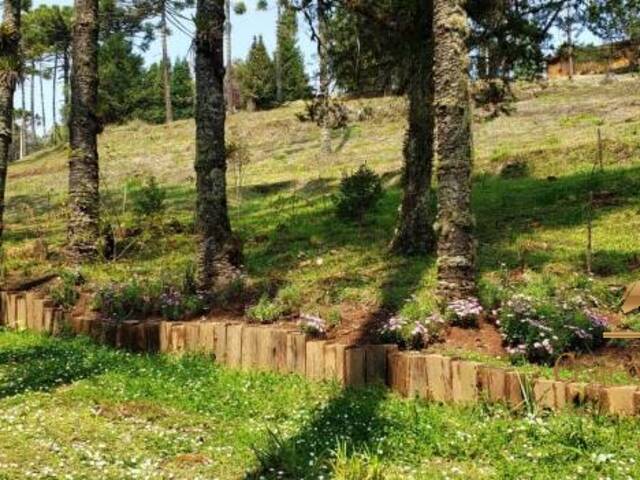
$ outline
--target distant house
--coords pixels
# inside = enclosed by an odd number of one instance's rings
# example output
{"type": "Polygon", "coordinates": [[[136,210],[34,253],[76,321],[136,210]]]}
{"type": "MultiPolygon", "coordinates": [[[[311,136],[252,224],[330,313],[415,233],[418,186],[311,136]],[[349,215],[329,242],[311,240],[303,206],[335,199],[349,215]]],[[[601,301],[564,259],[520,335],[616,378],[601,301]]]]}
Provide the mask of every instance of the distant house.
{"type": "MultiPolygon", "coordinates": [[[[591,45],[574,47],[573,64],[574,75],[604,74],[609,70],[620,73],[638,68],[639,46],[636,42],[625,41],[596,46],[591,45]]],[[[567,46],[562,46],[557,54],[547,60],[547,78],[569,77],[570,63],[567,46]]]]}

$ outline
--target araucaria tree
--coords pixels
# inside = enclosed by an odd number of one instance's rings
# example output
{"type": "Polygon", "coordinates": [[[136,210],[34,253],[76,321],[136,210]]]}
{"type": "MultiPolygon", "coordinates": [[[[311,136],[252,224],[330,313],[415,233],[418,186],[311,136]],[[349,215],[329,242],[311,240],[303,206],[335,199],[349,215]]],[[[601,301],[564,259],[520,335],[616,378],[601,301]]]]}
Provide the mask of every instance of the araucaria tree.
{"type": "Polygon", "coordinates": [[[19,52],[20,38],[20,18],[21,0],[4,0],[3,17],[0,26],[0,246],[2,241],[6,182],[12,138],[13,114],[13,99],[19,74],[20,58],[19,52]]]}
{"type": "Polygon", "coordinates": [[[434,24],[435,44],[434,49],[435,101],[436,109],[438,162],[437,173],[439,210],[437,223],[438,241],[438,292],[443,303],[474,295],[476,291],[476,248],[474,234],[474,220],[471,208],[472,141],[467,42],[469,28],[463,0],[434,0],[434,24]]]}
{"type": "Polygon", "coordinates": [[[404,193],[399,216],[398,224],[391,246],[395,252],[405,254],[423,254],[432,252],[435,246],[433,223],[434,217],[431,198],[431,185],[434,150],[434,119],[433,48],[433,0],[421,0],[416,3],[416,8],[411,43],[412,53],[408,54],[410,74],[407,83],[408,111],[408,127],[405,138],[404,149],[403,187],[404,193]]]}
{"type": "Polygon", "coordinates": [[[99,232],[99,172],[97,142],[99,125],[96,113],[98,92],[98,0],[75,0],[75,19],[73,27],[72,48],[71,107],[69,126],[70,150],[69,169],[69,200],[68,251],[73,261],[80,262],[96,257],[99,232]]]}
{"type": "Polygon", "coordinates": [[[241,261],[241,253],[239,245],[232,232],[228,212],[226,192],[225,106],[224,95],[224,84],[225,72],[223,54],[223,31],[225,19],[224,0],[198,0],[196,18],[196,58],[195,63],[196,85],[196,157],[195,161],[197,197],[197,216],[196,225],[198,237],[198,284],[201,291],[209,291],[219,282],[224,282],[238,276],[241,261]]]}

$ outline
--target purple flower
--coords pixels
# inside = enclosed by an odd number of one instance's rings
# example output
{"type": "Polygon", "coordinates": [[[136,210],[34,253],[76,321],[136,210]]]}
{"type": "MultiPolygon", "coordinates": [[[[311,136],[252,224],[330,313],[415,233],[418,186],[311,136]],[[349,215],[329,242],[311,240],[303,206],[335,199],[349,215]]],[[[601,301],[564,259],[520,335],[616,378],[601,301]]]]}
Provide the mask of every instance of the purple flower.
{"type": "Polygon", "coordinates": [[[326,334],[327,328],[326,322],[322,318],[315,316],[307,314],[301,314],[300,319],[298,322],[298,327],[304,332],[314,335],[321,335],[326,334]]]}

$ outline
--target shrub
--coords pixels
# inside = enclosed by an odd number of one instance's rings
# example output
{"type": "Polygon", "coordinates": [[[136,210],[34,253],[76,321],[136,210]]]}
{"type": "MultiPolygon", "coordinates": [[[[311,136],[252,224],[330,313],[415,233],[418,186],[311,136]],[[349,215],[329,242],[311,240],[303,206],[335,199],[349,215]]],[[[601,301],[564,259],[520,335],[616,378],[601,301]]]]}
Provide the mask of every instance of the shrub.
{"type": "Polygon", "coordinates": [[[49,295],[57,306],[58,306],[68,309],[74,306],[77,301],[79,296],[77,288],[85,283],[85,279],[79,271],[63,271],[60,275],[60,279],[58,283],[49,290],[49,295]]]}
{"type": "Polygon", "coordinates": [[[320,337],[325,335],[327,331],[327,325],[325,321],[321,318],[316,316],[306,314],[302,314],[298,323],[298,327],[302,332],[316,337],[320,337]]]}
{"type": "Polygon", "coordinates": [[[453,326],[472,327],[477,326],[478,321],[484,310],[477,298],[473,297],[468,297],[470,298],[456,300],[451,302],[447,305],[446,312],[447,318],[453,326]]]}
{"type": "Polygon", "coordinates": [[[381,328],[379,332],[380,338],[384,343],[395,343],[401,346],[415,349],[419,349],[423,348],[439,339],[443,328],[445,324],[445,320],[440,316],[435,314],[420,320],[411,320],[402,316],[395,316],[390,318],[381,328]]]}
{"type": "Polygon", "coordinates": [[[283,309],[277,302],[273,302],[265,295],[263,295],[257,304],[249,308],[247,312],[249,319],[261,323],[266,324],[275,322],[283,313],[283,309]]]}
{"type": "Polygon", "coordinates": [[[338,194],[334,197],[334,201],[337,213],[340,218],[351,220],[361,220],[367,212],[374,210],[383,195],[383,191],[381,179],[376,173],[365,165],[361,165],[356,172],[342,178],[338,194]]]}
{"type": "Polygon", "coordinates": [[[194,294],[183,293],[176,289],[168,288],[161,295],[159,299],[159,309],[162,316],[167,319],[174,321],[183,319],[187,317],[204,313],[206,307],[206,303],[203,296],[194,294]]]}
{"type": "Polygon", "coordinates": [[[156,178],[153,176],[148,176],[145,181],[144,184],[133,190],[132,198],[133,210],[138,216],[147,217],[156,215],[164,211],[165,205],[166,193],[165,189],[158,185],[156,178]]]}
{"type": "Polygon", "coordinates": [[[551,363],[562,354],[569,351],[586,352],[591,351],[603,343],[603,334],[607,326],[607,319],[592,309],[580,297],[564,300],[560,297],[551,299],[535,300],[531,297],[517,294],[504,303],[499,313],[499,324],[509,352],[514,358],[523,357],[533,362],[544,363],[551,363]]]}

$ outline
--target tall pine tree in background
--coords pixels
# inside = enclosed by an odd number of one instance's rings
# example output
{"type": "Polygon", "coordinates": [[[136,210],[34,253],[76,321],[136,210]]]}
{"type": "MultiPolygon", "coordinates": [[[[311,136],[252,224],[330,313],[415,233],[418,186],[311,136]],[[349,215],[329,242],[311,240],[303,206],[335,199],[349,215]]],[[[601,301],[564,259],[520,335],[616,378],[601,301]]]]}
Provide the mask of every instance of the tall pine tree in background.
{"type": "Polygon", "coordinates": [[[286,1],[280,4],[281,11],[277,27],[277,50],[276,54],[279,61],[279,67],[276,80],[280,87],[278,90],[281,96],[276,99],[280,102],[292,101],[300,99],[307,98],[311,95],[311,90],[309,84],[309,80],[305,72],[303,55],[297,43],[298,25],[296,12],[286,1]]]}
{"type": "Polygon", "coordinates": [[[243,103],[248,110],[263,109],[272,107],[276,100],[275,67],[266,49],[262,36],[254,37],[246,62],[237,63],[235,70],[240,87],[240,91],[243,103]]]}

